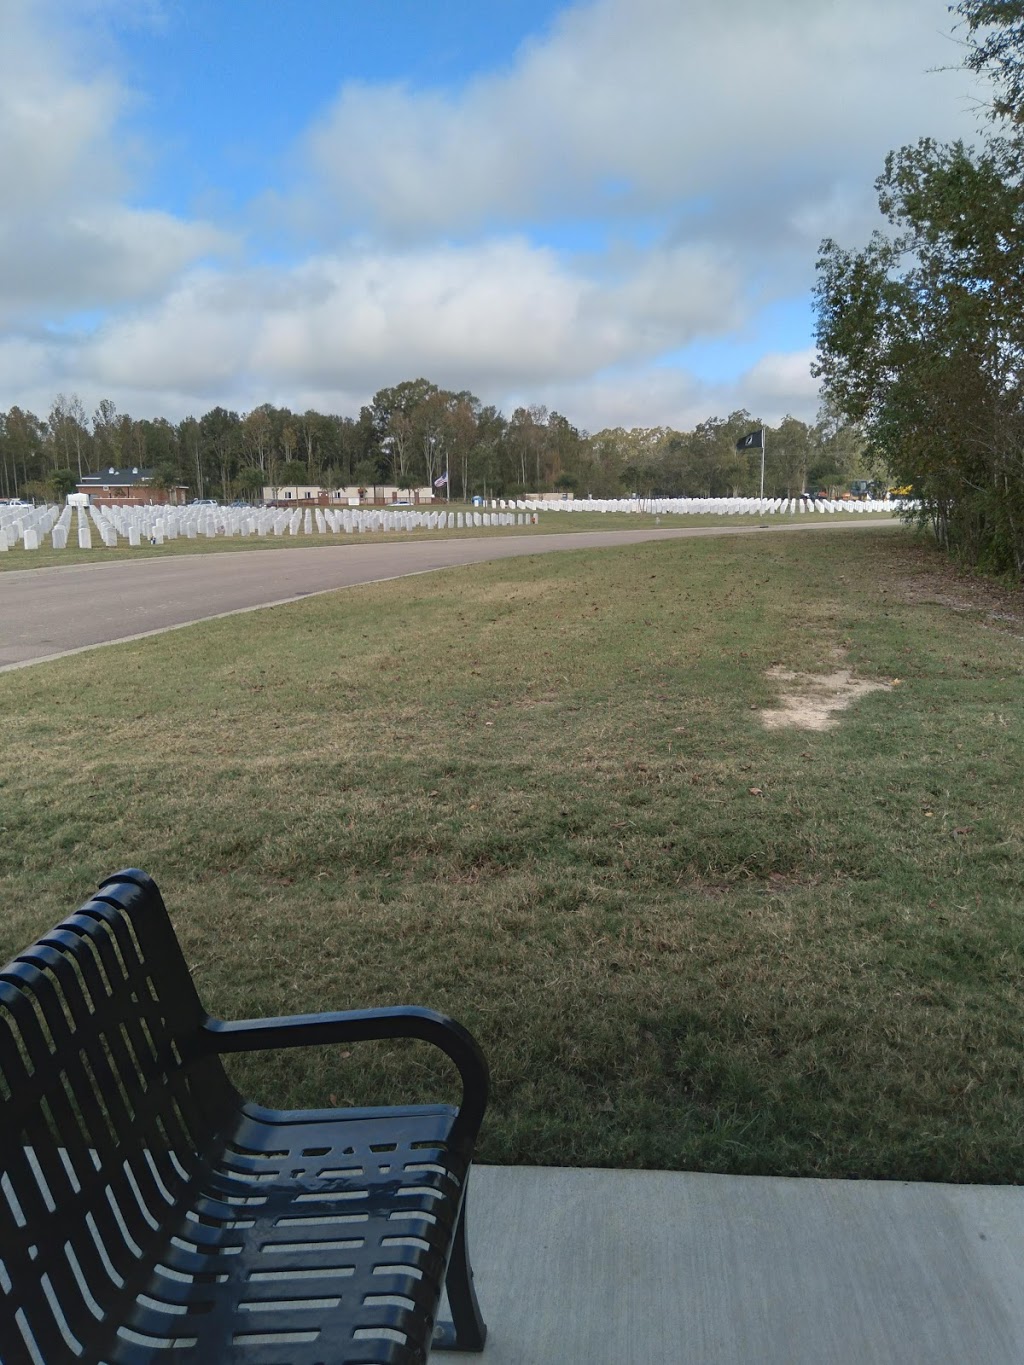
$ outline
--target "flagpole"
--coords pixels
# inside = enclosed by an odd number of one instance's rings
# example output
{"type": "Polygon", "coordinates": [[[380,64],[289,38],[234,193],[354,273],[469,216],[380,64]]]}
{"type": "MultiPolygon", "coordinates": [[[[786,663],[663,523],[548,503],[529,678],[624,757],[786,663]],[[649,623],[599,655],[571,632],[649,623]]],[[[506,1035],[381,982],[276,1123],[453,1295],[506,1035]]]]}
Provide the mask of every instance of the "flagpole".
{"type": "Polygon", "coordinates": [[[762,501],[764,497],[765,452],[766,428],[762,426],[761,433],[761,447],[762,451],[761,462],[761,478],[760,495],[762,501]]]}

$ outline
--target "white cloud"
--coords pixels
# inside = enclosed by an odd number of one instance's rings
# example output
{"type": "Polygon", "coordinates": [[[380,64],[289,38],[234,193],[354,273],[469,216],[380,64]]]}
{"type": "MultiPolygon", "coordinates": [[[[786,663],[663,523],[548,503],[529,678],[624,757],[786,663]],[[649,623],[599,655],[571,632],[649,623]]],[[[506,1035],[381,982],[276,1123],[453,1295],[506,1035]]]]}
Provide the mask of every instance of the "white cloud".
{"type": "MultiPolygon", "coordinates": [[[[806,296],[820,237],[862,242],[875,218],[871,185],[887,149],[926,133],[942,137],[973,131],[964,76],[927,72],[958,61],[943,0],[631,0],[595,0],[570,7],[499,69],[454,92],[347,82],[296,151],[304,176],[293,194],[268,184],[285,220],[304,224],[318,243],[285,264],[247,265],[232,231],[140,205],[135,176],[141,153],[131,131],[134,96],[113,66],[84,62],[54,15],[72,0],[0,0],[0,175],[10,191],[0,202],[0,324],[0,408],[16,401],[45,412],[55,391],[79,390],[90,407],[104,395],[137,415],[179,416],[218,404],[245,409],[264,400],[352,413],[380,386],[421,374],[509,409],[518,402],[543,402],[591,431],[607,425],[686,425],[742,406],[772,422],[788,412],[811,419],[818,403],[800,338],[787,335],[744,373],[714,385],[669,364],[672,353],[709,339],[752,334],[763,302],[806,296]],[[587,253],[564,246],[579,223],[592,225],[597,245],[587,253]],[[102,320],[85,325],[74,316],[91,310],[102,320]]],[[[152,0],[101,0],[146,11],[152,0]]],[[[258,250],[259,229],[254,208],[248,246],[258,250]]]]}
{"type": "Polygon", "coordinates": [[[623,367],[572,383],[554,383],[506,395],[506,411],[521,403],[539,402],[568,416],[578,426],[591,432],[618,426],[665,426],[687,431],[706,419],[744,409],[772,426],[788,414],[813,423],[818,411],[817,383],[809,375],[814,352],[811,348],[767,355],[731,380],[715,383],[699,380],[684,370],[670,365],[623,367]]]}
{"type": "Polygon", "coordinates": [[[739,385],[749,396],[747,406],[760,412],[769,411],[775,420],[787,413],[794,415],[805,414],[817,406],[818,383],[811,377],[810,368],[816,353],[812,346],[798,351],[785,353],[773,352],[762,357],[740,377],[739,385]]]}
{"type": "Polygon", "coordinates": [[[10,395],[8,406],[13,404],[39,412],[47,410],[56,390],[52,389],[53,376],[66,374],[69,368],[68,359],[63,353],[64,348],[58,341],[13,333],[0,338],[0,373],[3,377],[4,390],[10,395]]]}
{"type": "Polygon", "coordinates": [[[152,295],[166,287],[185,266],[208,253],[230,250],[232,237],[208,224],[186,221],[159,210],[133,207],[126,203],[136,149],[120,127],[131,99],[112,71],[81,71],[62,36],[61,6],[35,6],[23,0],[0,0],[0,181],[6,189],[0,201],[0,255],[6,266],[0,274],[0,319],[57,317],[69,310],[102,308],[152,295]]]}
{"type": "Polygon", "coordinates": [[[205,397],[231,392],[244,407],[263,401],[268,393],[297,388],[370,394],[383,383],[423,373],[439,383],[479,392],[578,379],[602,368],[683,344],[738,313],[738,281],[727,264],[705,249],[638,255],[590,275],[522,239],[504,239],[469,248],[429,247],[396,252],[367,249],[321,255],[288,270],[266,268],[235,272],[193,271],[159,303],[111,318],[95,336],[81,341],[76,362],[100,390],[119,385],[205,397]]]}
{"type": "Polygon", "coordinates": [[[4,185],[3,213],[39,213],[82,193],[92,197],[117,193],[124,181],[110,134],[124,104],[124,92],[111,72],[84,74],[76,71],[69,55],[47,30],[56,16],[51,12],[42,14],[27,0],[0,0],[0,146],[0,176],[4,185]]]}
{"type": "Polygon", "coordinates": [[[690,199],[719,194],[741,199],[755,224],[790,199],[796,180],[827,199],[840,180],[870,178],[888,147],[926,133],[941,136],[966,124],[959,97],[969,84],[963,75],[930,74],[926,68],[957,63],[958,53],[949,40],[946,8],[932,0],[863,0],[859,3],[781,0],[599,0],[563,11],[547,40],[527,43],[508,70],[478,79],[458,94],[349,83],[310,134],[307,154],[331,194],[331,213],[408,235],[467,230],[495,220],[522,222],[542,212],[607,213],[674,209],[690,199]]]}
{"type": "Polygon", "coordinates": [[[110,307],[154,295],[169,285],[184,267],[208,253],[222,253],[233,245],[230,237],[207,225],[189,223],[157,210],[137,210],[117,203],[95,204],[68,207],[63,213],[34,217],[24,212],[0,214],[0,257],[18,263],[18,270],[0,273],[0,318],[59,316],[68,311],[110,307]]]}

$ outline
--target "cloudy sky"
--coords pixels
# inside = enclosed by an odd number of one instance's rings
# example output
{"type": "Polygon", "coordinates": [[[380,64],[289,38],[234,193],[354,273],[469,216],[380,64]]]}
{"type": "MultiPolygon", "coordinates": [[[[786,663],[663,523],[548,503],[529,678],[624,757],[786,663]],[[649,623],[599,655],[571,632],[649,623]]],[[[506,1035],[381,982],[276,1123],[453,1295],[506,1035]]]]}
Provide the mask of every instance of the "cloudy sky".
{"type": "Polygon", "coordinates": [[[0,0],[0,409],[16,403],[45,415],[56,392],[79,393],[89,413],[104,396],[135,417],[197,415],[218,404],[244,411],[263,401],[352,415],[379,387],[422,375],[503,408],[542,402],[582,428],[667,424],[682,428],[742,406],[767,421],[816,415],[810,296],[817,245],[824,235],[858,246],[875,224],[872,185],[887,150],[922,136],[976,136],[978,91],[956,67],[962,53],[941,0],[466,0],[0,0]]]}

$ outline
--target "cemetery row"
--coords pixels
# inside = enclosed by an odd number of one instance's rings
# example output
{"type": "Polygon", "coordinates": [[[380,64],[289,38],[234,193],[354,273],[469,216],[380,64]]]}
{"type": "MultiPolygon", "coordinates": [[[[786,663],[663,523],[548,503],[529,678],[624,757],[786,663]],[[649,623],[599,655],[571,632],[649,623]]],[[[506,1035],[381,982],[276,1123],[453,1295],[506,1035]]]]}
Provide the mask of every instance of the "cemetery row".
{"type": "MultiPolygon", "coordinates": [[[[496,527],[532,524],[537,518],[533,511],[429,511],[376,509],[264,508],[242,509],[211,506],[93,506],[78,509],[77,542],[80,549],[91,549],[96,545],[112,548],[125,541],[129,546],[158,545],[180,538],[213,539],[220,537],[325,535],[496,527]]],[[[29,550],[39,549],[47,536],[54,550],[64,550],[72,537],[72,507],[0,507],[0,553],[20,545],[29,550]]]]}
{"type": "MultiPolygon", "coordinates": [[[[694,514],[767,516],[779,514],[833,515],[837,512],[875,513],[896,511],[896,505],[887,500],[843,501],[799,499],[722,498],[718,499],[611,499],[491,500],[491,511],[419,511],[412,509],[356,508],[225,508],[214,506],[93,506],[79,509],[76,533],[79,548],[113,547],[124,541],[130,546],[157,545],[180,538],[323,535],[449,530],[479,527],[501,527],[536,523],[538,512],[643,513],[650,515],[694,514]]],[[[0,553],[22,544],[26,550],[39,549],[47,536],[55,550],[64,549],[72,537],[72,507],[0,507],[0,553]]]]}
{"type": "Polygon", "coordinates": [[[888,499],[867,499],[859,501],[835,499],[734,497],[730,498],[658,498],[546,500],[531,502],[530,506],[543,511],[578,512],[620,512],[665,515],[675,514],[754,515],[760,516],[790,513],[827,515],[839,512],[873,513],[898,511],[900,505],[888,499]]]}

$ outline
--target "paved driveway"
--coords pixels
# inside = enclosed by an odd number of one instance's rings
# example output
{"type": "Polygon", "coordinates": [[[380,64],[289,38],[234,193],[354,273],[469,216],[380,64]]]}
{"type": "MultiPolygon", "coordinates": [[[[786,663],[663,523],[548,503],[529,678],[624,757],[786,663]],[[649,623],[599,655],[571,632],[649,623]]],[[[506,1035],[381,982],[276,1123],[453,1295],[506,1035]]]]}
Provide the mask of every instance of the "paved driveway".
{"type": "Polygon", "coordinates": [[[873,525],[878,522],[830,521],[761,528],[757,526],[690,528],[676,530],[589,532],[467,539],[433,539],[375,544],[345,543],[312,547],[197,554],[0,573],[0,672],[87,648],[132,639],[222,615],[274,605],[349,586],[496,559],[565,550],[628,545],[649,540],[728,535],[758,535],[873,525]]]}

